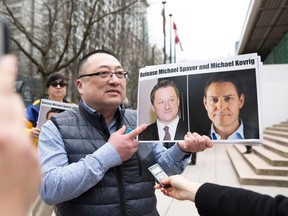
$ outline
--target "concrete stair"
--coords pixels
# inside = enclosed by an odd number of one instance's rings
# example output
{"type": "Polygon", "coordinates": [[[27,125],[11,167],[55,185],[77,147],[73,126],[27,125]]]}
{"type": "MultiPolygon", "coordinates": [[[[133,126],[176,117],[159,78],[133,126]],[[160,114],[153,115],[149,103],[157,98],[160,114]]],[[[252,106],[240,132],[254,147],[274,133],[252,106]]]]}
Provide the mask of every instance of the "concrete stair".
{"type": "Polygon", "coordinates": [[[253,146],[253,152],[250,154],[243,154],[246,150],[246,146],[239,144],[235,144],[227,146],[226,150],[236,171],[239,178],[240,183],[246,185],[276,186],[281,187],[288,187],[288,121],[281,123],[265,129],[263,136],[264,140],[263,145],[253,146]]]}

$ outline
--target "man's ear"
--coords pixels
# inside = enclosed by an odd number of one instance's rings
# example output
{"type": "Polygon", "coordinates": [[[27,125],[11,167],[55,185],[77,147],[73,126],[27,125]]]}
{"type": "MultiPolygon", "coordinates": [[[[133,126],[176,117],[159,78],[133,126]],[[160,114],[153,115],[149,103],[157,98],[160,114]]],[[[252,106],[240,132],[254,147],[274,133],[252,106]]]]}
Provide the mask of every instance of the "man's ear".
{"type": "Polygon", "coordinates": [[[76,81],[76,85],[79,93],[81,94],[82,92],[82,83],[81,79],[77,79],[76,81]]]}
{"type": "Polygon", "coordinates": [[[241,109],[244,105],[245,101],[245,97],[243,93],[240,95],[239,102],[239,108],[241,109]]]}
{"type": "Polygon", "coordinates": [[[203,103],[206,110],[207,110],[206,105],[207,107],[207,100],[205,96],[203,98],[203,103]]]}

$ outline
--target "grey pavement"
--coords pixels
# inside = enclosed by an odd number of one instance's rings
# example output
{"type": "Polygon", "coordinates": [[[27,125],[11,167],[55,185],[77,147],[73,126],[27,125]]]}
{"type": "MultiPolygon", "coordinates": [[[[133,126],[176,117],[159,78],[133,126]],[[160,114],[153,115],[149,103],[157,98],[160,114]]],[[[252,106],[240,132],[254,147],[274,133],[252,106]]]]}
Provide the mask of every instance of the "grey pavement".
{"type": "MultiPolygon", "coordinates": [[[[187,179],[196,182],[209,182],[234,187],[238,187],[255,191],[260,193],[267,194],[273,197],[278,194],[282,194],[288,197],[288,188],[284,187],[261,186],[249,185],[241,185],[238,180],[237,175],[226,151],[226,144],[216,144],[213,148],[205,150],[204,152],[197,153],[197,161],[196,165],[188,165],[183,174],[187,179]]],[[[157,206],[160,216],[174,216],[178,215],[185,216],[195,216],[199,215],[196,208],[194,203],[189,201],[179,201],[171,198],[164,195],[160,192],[156,191],[158,202],[157,206]]]]}

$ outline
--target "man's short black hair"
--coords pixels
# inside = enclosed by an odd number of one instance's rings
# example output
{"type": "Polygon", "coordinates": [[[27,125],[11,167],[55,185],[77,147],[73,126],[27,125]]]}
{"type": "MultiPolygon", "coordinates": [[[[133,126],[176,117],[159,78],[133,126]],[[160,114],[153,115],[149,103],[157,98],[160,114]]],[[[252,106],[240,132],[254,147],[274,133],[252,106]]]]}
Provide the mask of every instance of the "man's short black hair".
{"type": "Polygon", "coordinates": [[[80,75],[80,71],[81,67],[86,61],[89,57],[95,54],[99,53],[103,53],[108,54],[116,58],[117,58],[115,54],[112,52],[108,50],[102,49],[97,49],[99,50],[94,50],[86,54],[80,59],[78,63],[77,70],[78,76],[80,75]]]}
{"type": "Polygon", "coordinates": [[[52,82],[56,82],[55,81],[60,79],[60,80],[65,82],[68,86],[68,83],[69,79],[60,72],[55,72],[51,74],[50,74],[47,79],[46,82],[46,88],[48,89],[52,82]]]}
{"type": "Polygon", "coordinates": [[[206,97],[208,87],[213,83],[218,83],[231,82],[234,86],[237,92],[239,98],[243,93],[242,89],[242,85],[238,77],[235,73],[231,74],[232,73],[222,73],[221,72],[214,74],[206,83],[204,89],[204,96],[206,97]]]}

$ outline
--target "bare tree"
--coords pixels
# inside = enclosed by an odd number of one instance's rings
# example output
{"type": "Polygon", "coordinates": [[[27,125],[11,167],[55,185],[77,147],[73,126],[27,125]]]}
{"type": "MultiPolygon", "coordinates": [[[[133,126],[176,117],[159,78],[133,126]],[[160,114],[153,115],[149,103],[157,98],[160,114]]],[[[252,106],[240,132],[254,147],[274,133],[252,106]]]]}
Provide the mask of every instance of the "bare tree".
{"type": "MultiPolygon", "coordinates": [[[[91,41],[91,36],[96,34],[96,29],[108,17],[116,16],[134,5],[138,0],[129,1],[128,3],[123,1],[120,7],[112,8],[102,6],[105,1],[95,0],[46,0],[33,2],[34,11],[30,13],[32,17],[29,23],[24,19],[17,17],[13,11],[9,4],[9,0],[2,0],[4,10],[0,11],[10,18],[14,30],[14,34],[11,38],[16,48],[25,58],[21,64],[25,65],[25,62],[32,62],[37,74],[41,75],[42,80],[46,80],[47,76],[56,71],[67,70],[69,66],[75,69],[75,62],[82,53],[96,46],[97,42],[94,37],[91,41]],[[33,12],[37,9],[40,13],[33,12]]],[[[75,80],[76,70],[68,72],[71,78],[75,80]]]]}

